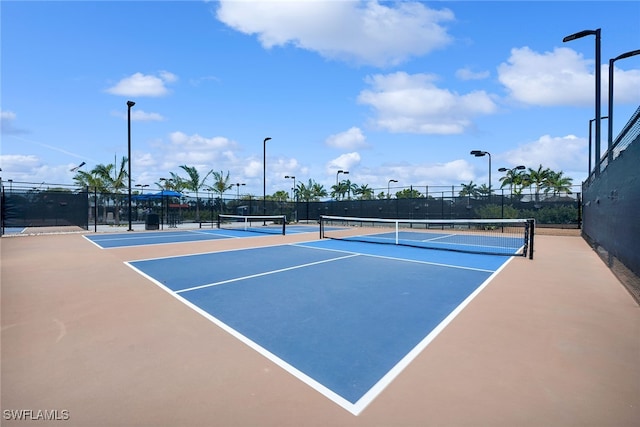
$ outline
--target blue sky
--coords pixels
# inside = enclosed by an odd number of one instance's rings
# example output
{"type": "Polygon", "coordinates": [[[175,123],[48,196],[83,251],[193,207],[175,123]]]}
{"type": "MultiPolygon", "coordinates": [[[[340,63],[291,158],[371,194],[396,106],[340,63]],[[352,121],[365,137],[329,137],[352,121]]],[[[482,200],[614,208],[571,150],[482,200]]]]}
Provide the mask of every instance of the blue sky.
{"type": "MultiPolygon", "coordinates": [[[[390,178],[399,181],[393,187],[457,185],[464,183],[488,184],[488,157],[476,158],[468,153],[475,149],[491,152],[493,188],[499,188],[499,167],[548,167],[581,182],[587,175],[589,120],[594,118],[595,36],[564,43],[562,38],[578,31],[602,28],[602,116],[607,114],[608,59],[640,48],[640,2],[530,2],[236,1],[211,2],[117,1],[1,1],[1,94],[2,140],[0,162],[2,180],[72,184],[72,168],[85,161],[84,171],[127,155],[127,101],[132,99],[132,177],[135,183],[152,186],[171,172],[184,175],[179,165],[196,166],[203,175],[210,170],[229,172],[231,182],[247,183],[240,192],[262,196],[263,141],[267,136],[267,194],[292,188],[285,175],[296,176],[297,182],[314,180],[330,188],[338,170],[348,170],[351,182],[386,190],[390,178]]],[[[615,62],[614,137],[640,105],[640,55],[615,62]]],[[[602,141],[606,148],[607,122],[602,120],[602,141]]]]}

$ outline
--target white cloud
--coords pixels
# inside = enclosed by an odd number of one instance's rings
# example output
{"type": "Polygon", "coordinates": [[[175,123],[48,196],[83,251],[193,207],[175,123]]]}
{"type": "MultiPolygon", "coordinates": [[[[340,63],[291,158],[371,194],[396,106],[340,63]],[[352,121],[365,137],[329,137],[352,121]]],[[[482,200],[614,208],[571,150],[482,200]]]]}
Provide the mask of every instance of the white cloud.
{"type": "Polygon", "coordinates": [[[380,3],[376,0],[362,1],[319,1],[315,0],[283,1],[234,1],[222,0],[217,11],[217,18],[227,25],[245,34],[256,34],[264,48],[291,44],[299,48],[310,50],[328,58],[378,66],[397,65],[414,56],[420,56],[449,44],[451,39],[442,23],[453,20],[453,13],[447,9],[431,9],[419,2],[380,3]]]}
{"type": "Polygon", "coordinates": [[[19,154],[17,155],[0,155],[0,163],[2,166],[4,172],[10,171],[15,172],[26,172],[31,169],[35,168],[41,165],[41,161],[37,156],[33,155],[25,155],[19,154]]]}
{"type": "Polygon", "coordinates": [[[326,167],[327,173],[331,174],[335,174],[339,170],[347,170],[351,169],[360,163],[361,159],[359,153],[355,152],[343,154],[338,157],[334,159],[329,161],[326,167]]]}
{"type": "Polygon", "coordinates": [[[476,180],[473,170],[473,166],[466,160],[454,160],[449,162],[437,164],[415,164],[407,162],[395,163],[388,163],[373,167],[357,167],[351,170],[351,181],[360,184],[366,184],[375,189],[386,192],[390,179],[398,180],[398,183],[391,183],[391,187],[402,188],[412,187],[424,195],[428,190],[431,195],[445,191],[450,194],[452,183],[458,186],[462,183],[467,183],[472,180],[476,180]]]}
{"type": "Polygon", "coordinates": [[[468,68],[464,68],[456,71],[455,75],[458,79],[463,80],[480,80],[488,78],[490,75],[490,71],[474,72],[468,68]]]}
{"type": "Polygon", "coordinates": [[[169,94],[166,84],[175,82],[178,78],[173,74],[165,71],[161,71],[157,75],[145,75],[139,72],[132,75],[121,80],[115,85],[106,90],[106,92],[114,95],[131,96],[138,96],[160,97],[169,94]]]}
{"type": "MultiPolygon", "coordinates": [[[[640,69],[625,71],[617,67],[617,61],[614,65],[614,101],[613,106],[617,103],[625,103],[638,105],[638,100],[640,100],[640,69]]],[[[606,66],[606,74],[603,68],[603,86],[607,81],[607,87],[603,87],[604,96],[608,96],[608,63],[606,66]]]]}
{"type": "Polygon", "coordinates": [[[14,126],[14,122],[17,116],[14,112],[10,111],[0,111],[0,130],[2,134],[9,135],[15,135],[27,133],[25,130],[19,129],[14,126]]]}
{"type": "Polygon", "coordinates": [[[582,55],[569,48],[557,48],[552,51],[541,54],[533,51],[527,47],[512,49],[507,63],[500,64],[498,68],[499,80],[506,88],[513,99],[522,103],[542,106],[565,105],[587,105],[593,103],[594,85],[594,76],[590,70],[593,68],[593,61],[583,59],[582,55]]]}
{"type": "Polygon", "coordinates": [[[432,75],[422,74],[408,74],[404,72],[397,72],[386,75],[375,75],[365,79],[373,88],[361,92],[358,97],[359,103],[371,106],[377,115],[374,121],[374,126],[393,132],[400,132],[434,134],[459,134],[473,126],[473,116],[490,114],[496,111],[497,107],[490,95],[483,91],[477,91],[461,95],[438,87],[433,83],[436,78],[432,75]]]}
{"type": "Polygon", "coordinates": [[[345,131],[337,134],[331,135],[325,141],[328,146],[341,149],[351,150],[366,146],[365,137],[362,132],[358,127],[353,127],[345,131]]]}
{"type": "Polygon", "coordinates": [[[35,155],[11,154],[10,155],[0,155],[0,165],[2,168],[2,176],[6,186],[6,182],[9,178],[13,181],[12,188],[29,189],[41,185],[38,183],[45,183],[43,188],[52,183],[71,183],[74,173],[69,170],[78,164],[69,163],[57,165],[50,165],[46,163],[39,157],[35,155]]]}
{"type": "Polygon", "coordinates": [[[503,154],[501,158],[513,165],[523,165],[529,168],[537,169],[538,165],[557,171],[572,171],[585,169],[588,162],[588,142],[583,138],[579,138],[573,135],[561,137],[552,137],[548,135],[544,135],[537,140],[520,145],[514,149],[503,154]]]}
{"type": "Polygon", "coordinates": [[[243,169],[243,175],[249,178],[261,177],[263,172],[263,165],[262,161],[254,160],[249,160],[246,165],[243,169]]]}
{"type": "Polygon", "coordinates": [[[4,120],[8,120],[10,121],[15,120],[16,116],[16,114],[10,111],[0,111],[0,119],[4,120]]]}
{"type": "MultiPolygon", "coordinates": [[[[132,109],[131,114],[131,121],[143,122],[154,121],[164,121],[165,119],[161,114],[157,113],[149,113],[139,109],[132,109]]],[[[126,120],[128,117],[127,113],[125,113],[118,111],[114,111],[110,114],[113,116],[120,117],[126,120]]]]}
{"type": "Polygon", "coordinates": [[[217,137],[207,138],[198,134],[188,135],[182,132],[177,131],[169,134],[169,145],[159,148],[165,152],[166,159],[166,165],[171,164],[179,166],[185,164],[191,166],[195,166],[198,170],[202,169],[205,173],[213,167],[215,170],[215,165],[226,156],[226,152],[236,146],[236,143],[224,137],[217,137]]]}
{"type": "MultiPolygon", "coordinates": [[[[538,53],[526,47],[512,49],[508,62],[498,65],[499,80],[506,88],[511,98],[521,103],[539,106],[588,106],[593,104],[595,75],[593,60],[584,59],[583,55],[569,48],[555,48],[552,52],[538,53]]],[[[640,94],[640,70],[625,71],[615,66],[614,80],[615,86],[615,102],[637,104],[640,94]]],[[[602,64],[601,69],[601,100],[604,106],[608,101],[608,64],[602,64]]]]}
{"type": "Polygon", "coordinates": [[[165,120],[163,116],[158,113],[148,113],[142,110],[136,110],[131,112],[131,120],[134,121],[163,121],[165,120]]]}

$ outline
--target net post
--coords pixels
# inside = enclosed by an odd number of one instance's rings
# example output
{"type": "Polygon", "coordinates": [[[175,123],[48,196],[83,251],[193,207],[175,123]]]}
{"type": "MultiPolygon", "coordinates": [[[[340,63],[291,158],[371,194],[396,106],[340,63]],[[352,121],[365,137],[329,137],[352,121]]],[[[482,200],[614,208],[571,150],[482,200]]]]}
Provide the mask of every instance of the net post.
{"type": "Polygon", "coordinates": [[[399,221],[395,221],[395,244],[398,245],[399,243],[399,221]]]}
{"type": "Polygon", "coordinates": [[[529,259],[531,260],[533,259],[534,245],[535,223],[535,219],[530,219],[526,222],[528,222],[529,232],[529,259]]]}
{"type": "Polygon", "coordinates": [[[285,235],[286,219],[286,215],[283,215],[282,220],[282,235],[285,235]]]}
{"type": "Polygon", "coordinates": [[[217,228],[220,229],[221,227],[221,219],[220,215],[218,215],[216,221],[217,228]]]}
{"type": "Polygon", "coordinates": [[[324,238],[324,220],[323,222],[324,217],[321,215],[320,214],[319,221],[319,238],[322,239],[324,238]]]}

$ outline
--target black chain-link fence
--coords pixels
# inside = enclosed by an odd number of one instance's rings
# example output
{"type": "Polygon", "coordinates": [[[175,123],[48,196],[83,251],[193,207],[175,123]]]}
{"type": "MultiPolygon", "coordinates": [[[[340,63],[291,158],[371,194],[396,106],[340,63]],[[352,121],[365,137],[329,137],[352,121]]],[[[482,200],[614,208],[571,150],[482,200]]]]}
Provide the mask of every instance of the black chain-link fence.
{"type": "MultiPolygon", "coordinates": [[[[184,195],[172,196],[133,195],[131,210],[131,223],[145,223],[151,229],[156,229],[157,224],[173,227],[186,222],[214,225],[218,214],[260,215],[285,215],[290,222],[315,222],[322,215],[331,215],[382,218],[430,219],[509,218],[535,218],[538,224],[577,228],[581,225],[580,193],[561,196],[501,194],[480,197],[456,196],[454,191],[431,193],[428,197],[361,200],[354,199],[319,201],[263,200],[259,198],[223,198],[212,195],[197,197],[184,195]]],[[[58,189],[36,190],[9,189],[4,188],[2,194],[2,227],[28,227],[74,225],[87,229],[94,225],[121,225],[129,222],[128,193],[103,193],[58,189]]]]}

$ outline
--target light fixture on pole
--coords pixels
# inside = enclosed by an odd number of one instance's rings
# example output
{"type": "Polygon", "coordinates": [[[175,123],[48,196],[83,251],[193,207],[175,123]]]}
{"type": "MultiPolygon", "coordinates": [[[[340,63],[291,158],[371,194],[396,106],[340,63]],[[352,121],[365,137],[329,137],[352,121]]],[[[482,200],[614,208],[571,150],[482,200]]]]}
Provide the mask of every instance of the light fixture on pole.
{"type": "Polygon", "coordinates": [[[488,155],[489,159],[489,195],[490,197],[492,193],[491,172],[492,167],[491,164],[491,155],[489,152],[485,151],[478,150],[474,150],[470,152],[470,154],[475,156],[476,157],[482,157],[486,155],[488,155]]]}
{"type": "Polygon", "coordinates": [[[132,101],[127,101],[128,111],[128,156],[127,160],[128,166],[128,224],[129,226],[128,231],[133,231],[132,226],[132,203],[131,180],[131,123],[131,109],[136,103],[132,101]]]}
{"type": "Polygon", "coordinates": [[[349,171],[339,170],[338,169],[336,176],[336,186],[338,186],[339,182],[339,174],[349,174],[349,171]]]}
{"type": "Polygon", "coordinates": [[[610,163],[613,159],[613,152],[612,148],[613,142],[613,94],[614,86],[613,82],[614,78],[614,62],[618,60],[626,58],[640,54],[640,50],[634,50],[622,54],[614,58],[609,60],[609,70],[608,93],[608,162],[610,163]]]}
{"type": "Polygon", "coordinates": [[[267,141],[273,139],[270,137],[266,137],[263,141],[263,215],[266,215],[266,143],[267,141]]]}
{"type": "Polygon", "coordinates": [[[390,179],[388,182],[388,186],[387,197],[389,200],[390,196],[390,183],[397,183],[398,181],[394,179],[390,179]]]}
{"type": "Polygon", "coordinates": [[[134,186],[142,188],[141,189],[141,194],[145,194],[142,192],[144,192],[144,188],[148,187],[150,185],[146,184],[137,184],[134,186]]]}
{"type": "Polygon", "coordinates": [[[599,28],[595,30],[586,30],[564,37],[562,42],[566,42],[574,40],[590,35],[594,35],[596,40],[595,41],[595,121],[595,149],[596,165],[595,172],[598,176],[600,172],[601,140],[601,29],[599,28]]]}
{"type": "Polygon", "coordinates": [[[79,169],[87,163],[83,162],[81,163],[77,166],[72,168],[73,169],[70,169],[71,172],[75,172],[79,170],[79,169]]]}

